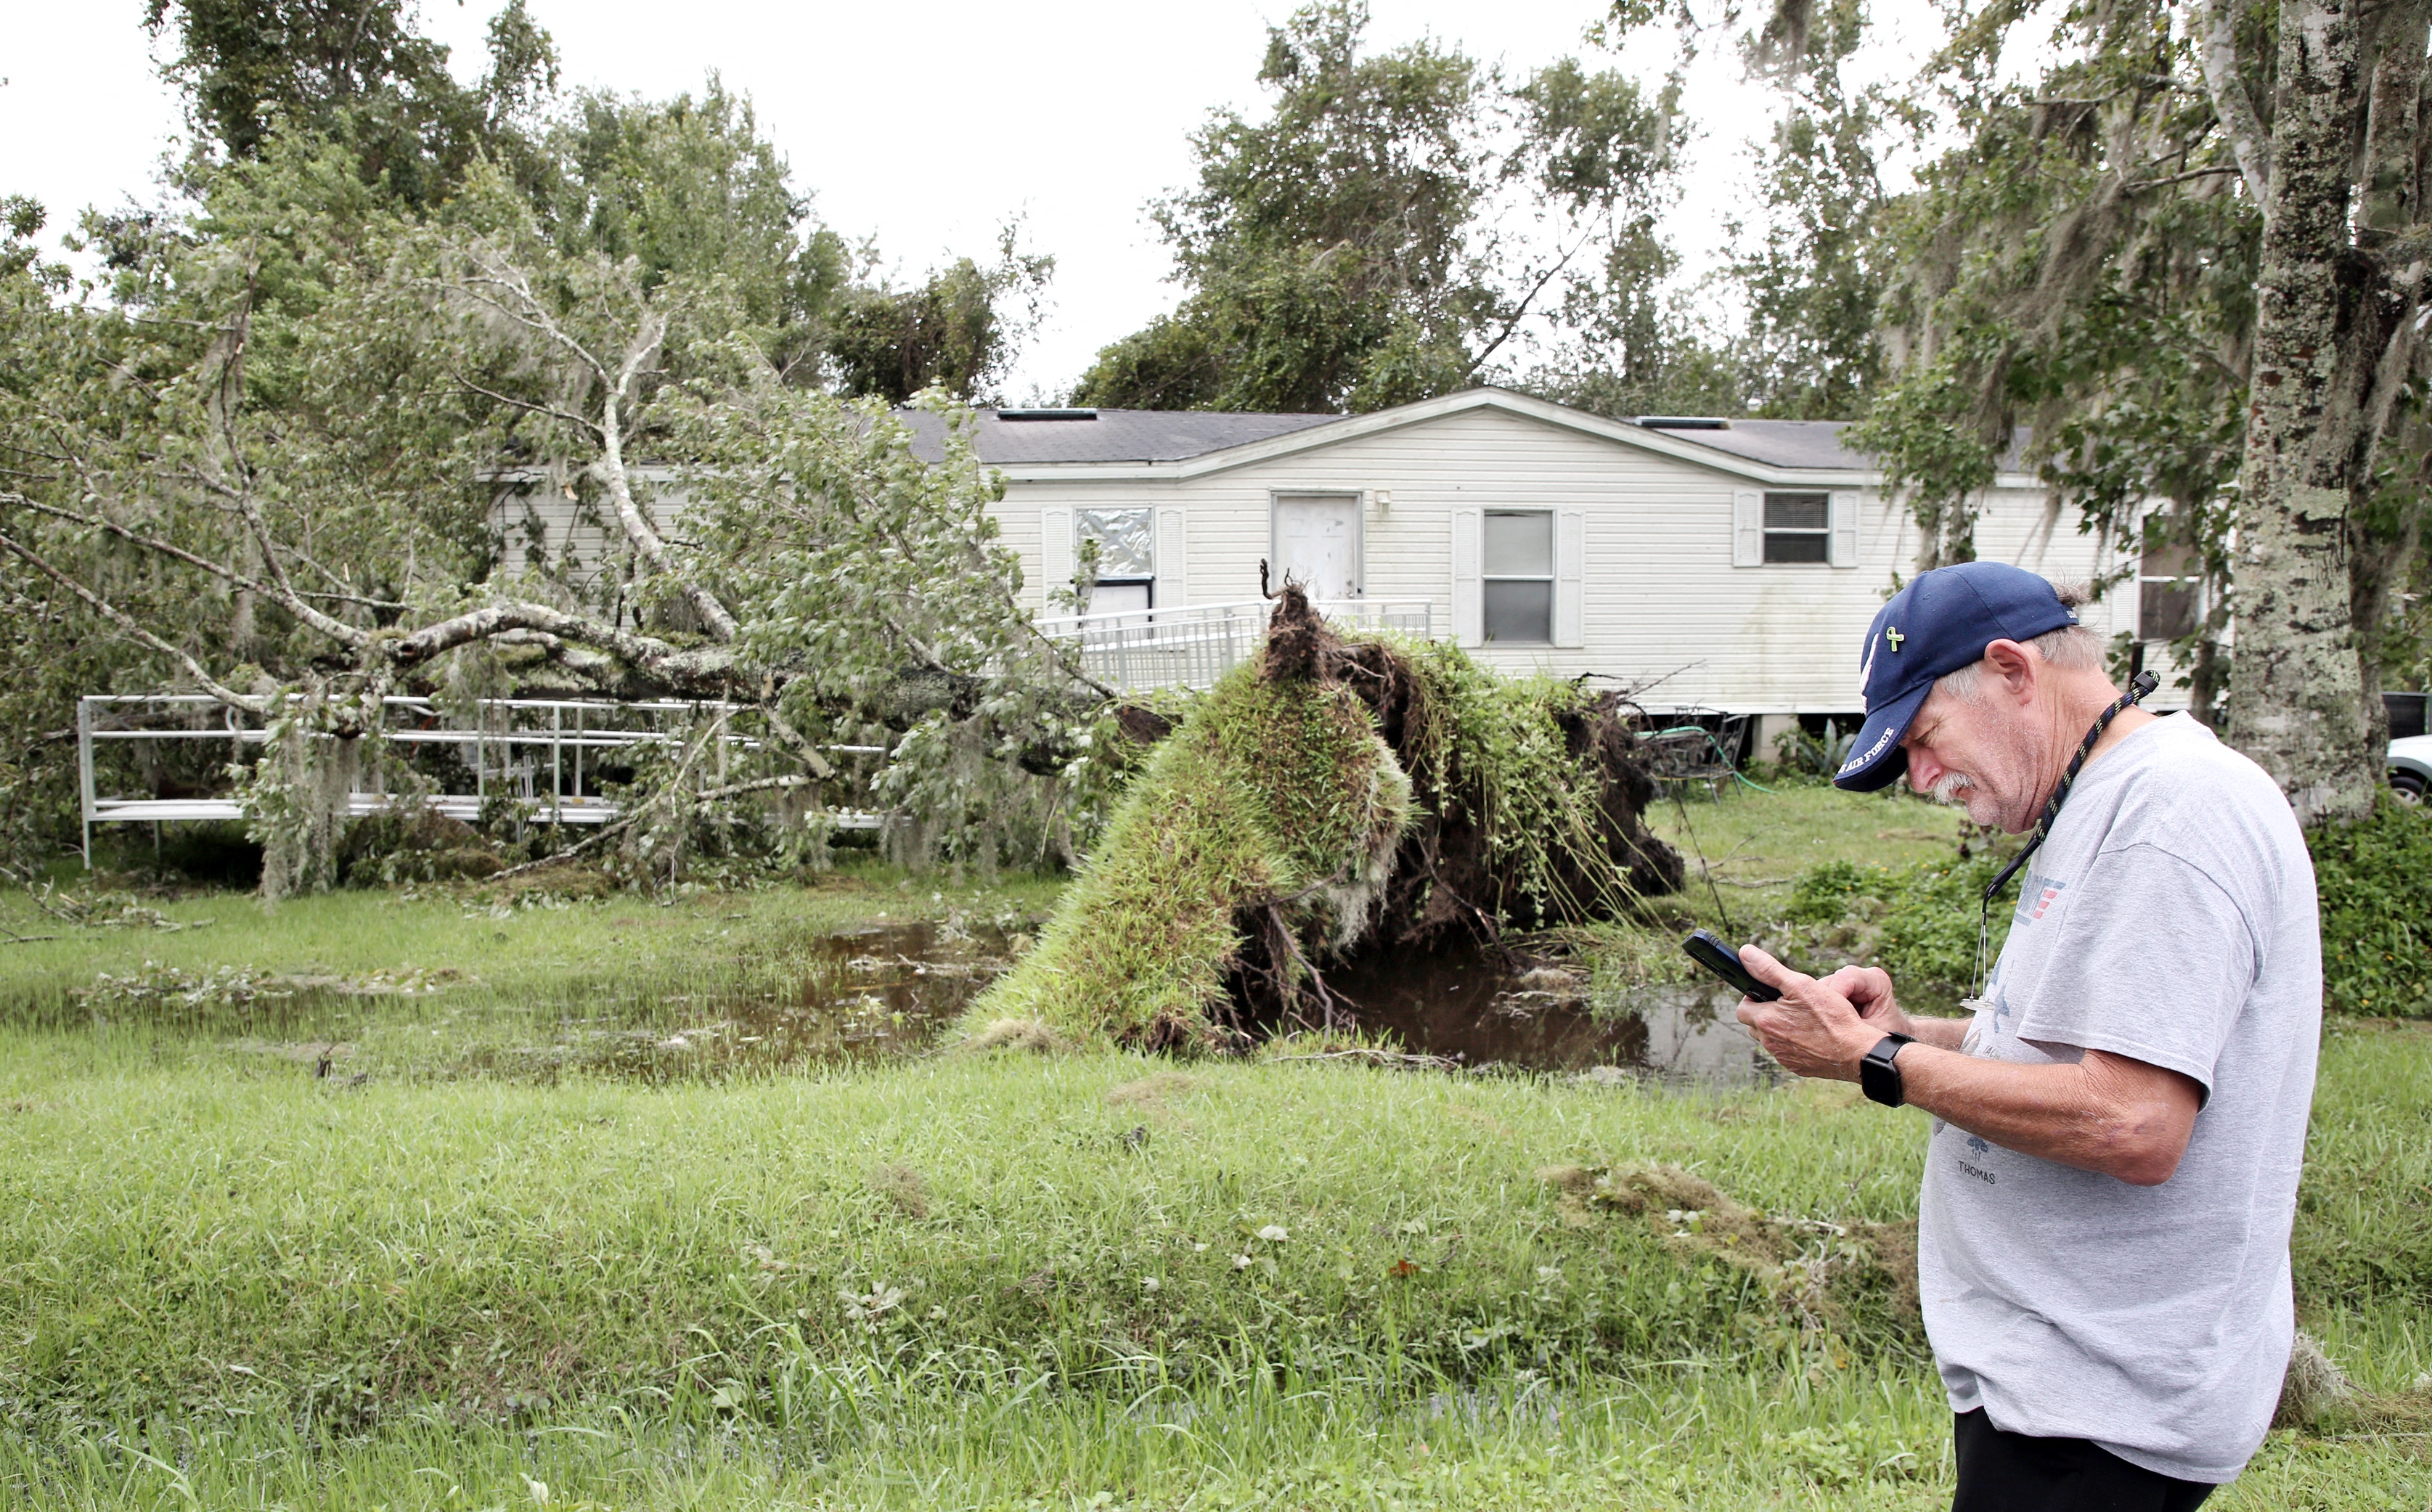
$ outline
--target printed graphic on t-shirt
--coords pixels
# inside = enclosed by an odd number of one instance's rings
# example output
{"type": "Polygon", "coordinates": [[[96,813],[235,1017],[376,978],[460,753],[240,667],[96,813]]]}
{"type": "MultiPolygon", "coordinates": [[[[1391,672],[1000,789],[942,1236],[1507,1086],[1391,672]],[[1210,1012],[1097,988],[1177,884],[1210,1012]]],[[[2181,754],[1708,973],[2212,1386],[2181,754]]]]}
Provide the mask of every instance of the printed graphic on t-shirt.
{"type": "Polygon", "coordinates": [[[2040,920],[2057,900],[2068,882],[2030,869],[2014,913],[2013,927],[2040,920]]]}
{"type": "Polygon", "coordinates": [[[1970,1134],[1965,1141],[1966,1148],[1976,1159],[1953,1155],[1958,1169],[1967,1175],[1988,1185],[1998,1184],[1998,1179],[1994,1172],[1976,1163],[1988,1157],[1992,1148],[1991,1143],[1979,1135],[1970,1134]]]}

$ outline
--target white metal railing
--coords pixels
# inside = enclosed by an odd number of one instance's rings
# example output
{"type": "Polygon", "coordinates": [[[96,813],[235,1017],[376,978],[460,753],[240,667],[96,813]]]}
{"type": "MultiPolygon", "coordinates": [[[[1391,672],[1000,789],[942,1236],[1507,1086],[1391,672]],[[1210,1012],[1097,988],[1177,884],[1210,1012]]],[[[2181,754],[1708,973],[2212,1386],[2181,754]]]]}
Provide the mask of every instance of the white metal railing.
{"type": "MultiPolygon", "coordinates": [[[[1105,684],[1127,691],[1208,687],[1250,655],[1262,641],[1273,602],[1254,599],[1224,603],[1048,616],[1039,621],[1042,631],[1052,637],[1078,642],[1083,670],[1105,684]]],[[[1432,637],[1432,602],[1426,598],[1382,599],[1323,600],[1313,605],[1327,619],[1349,626],[1390,630],[1425,639],[1432,637]]]]}
{"type": "MultiPolygon", "coordinates": [[[[659,727],[671,717],[690,720],[735,710],[717,702],[514,699],[476,699],[470,729],[449,718],[435,698],[403,696],[383,698],[381,739],[403,748],[452,746],[471,774],[472,793],[444,792],[421,797],[419,806],[460,820],[475,820],[497,796],[517,803],[532,823],[600,824],[616,817],[619,806],[600,793],[600,752],[679,741],[682,733],[659,727]]],[[[92,828],[95,823],[223,820],[244,818],[242,800],[231,795],[123,797],[99,793],[94,755],[96,743],[227,742],[232,763],[245,747],[266,741],[266,729],[206,695],[82,696],[77,707],[78,773],[85,862],[90,866],[92,828]],[[182,726],[122,722],[131,715],[136,719],[183,716],[182,726]]],[[[349,791],[346,807],[354,817],[387,812],[411,799],[382,790],[380,764],[372,764],[373,789],[349,791]]],[[[881,829],[885,815],[856,811],[828,811],[826,818],[838,829],[881,829]]],[[[732,734],[720,737],[719,760],[762,749],[756,738],[732,734]]],[[[884,747],[827,746],[830,754],[884,756],[884,747]]]]}

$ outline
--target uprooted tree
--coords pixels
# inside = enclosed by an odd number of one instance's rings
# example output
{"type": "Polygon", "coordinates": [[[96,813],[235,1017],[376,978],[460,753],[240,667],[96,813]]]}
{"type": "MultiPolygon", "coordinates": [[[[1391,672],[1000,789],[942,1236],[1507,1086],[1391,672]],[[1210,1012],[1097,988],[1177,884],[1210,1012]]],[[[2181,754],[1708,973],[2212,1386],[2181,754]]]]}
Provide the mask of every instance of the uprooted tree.
{"type": "Polygon", "coordinates": [[[1091,863],[1065,897],[1037,948],[971,1010],[978,1040],[1041,1037],[1156,1049],[1224,1049],[1258,1026],[1349,1027],[1358,1012],[1328,990],[1326,970],[1361,949],[1421,948],[1459,932],[1491,938],[1502,929],[1614,916],[1636,898],[1677,888],[1682,863],[1640,822],[1652,793],[1622,698],[1568,682],[1500,680],[1448,645],[1334,631],[1289,584],[1275,608],[1263,655],[1230,673],[1164,743],[1125,794],[1091,863]]]}
{"type": "Polygon", "coordinates": [[[275,143],[228,176],[205,236],[160,238],[150,299],[100,306],[60,299],[57,274],[15,268],[5,312],[14,372],[0,389],[0,552],[12,602],[95,621],[141,653],[131,686],[176,680],[273,723],[268,756],[248,772],[270,891],[327,884],[344,772],[381,757],[376,700],[394,691],[461,697],[537,685],[561,694],[679,697],[721,706],[653,776],[674,801],[633,804],[616,836],[631,859],[666,861],[669,848],[645,830],[770,789],[836,797],[827,745],[883,742],[892,751],[870,801],[922,813],[927,841],[983,865],[1052,848],[1096,767],[1086,758],[1104,697],[1018,606],[1019,571],[985,512],[999,485],[949,424],[941,461],[916,457],[911,431],[879,401],[853,402],[786,382],[752,304],[719,270],[670,271],[554,244],[510,184],[477,166],[451,225],[413,221],[358,203],[337,148],[275,143]],[[612,544],[605,561],[498,570],[490,498],[512,469],[595,511],[612,544]],[[748,782],[724,781],[699,753],[730,731],[753,736],[765,754],[748,782]],[[674,465],[667,497],[654,498],[635,465],[644,455],[674,465]]]}

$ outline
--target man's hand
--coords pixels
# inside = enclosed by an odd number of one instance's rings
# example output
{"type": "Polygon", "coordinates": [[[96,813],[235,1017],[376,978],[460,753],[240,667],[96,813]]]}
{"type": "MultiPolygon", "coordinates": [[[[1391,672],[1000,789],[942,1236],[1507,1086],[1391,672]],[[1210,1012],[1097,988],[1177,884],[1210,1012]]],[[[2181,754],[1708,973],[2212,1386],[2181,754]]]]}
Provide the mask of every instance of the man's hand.
{"type": "Polygon", "coordinates": [[[1919,1038],[1917,1023],[1898,1006],[1891,978],[1882,968],[1845,966],[1818,983],[1825,989],[1848,1000],[1861,1017],[1885,1033],[1898,1033],[1919,1038]]]}
{"type": "Polygon", "coordinates": [[[1744,998],[1736,1011],[1738,1020],[1748,1027],[1767,1053],[1789,1071],[1811,1078],[1856,1081],[1863,1057],[1888,1033],[1905,1033],[1905,1018],[1894,1002],[1889,977],[1880,970],[1847,967],[1823,982],[1791,969],[1757,947],[1748,945],[1739,951],[1742,963],[1758,980],[1782,990],[1782,998],[1764,1004],[1744,998]]]}
{"type": "Polygon", "coordinates": [[[1845,967],[1819,981],[1791,969],[1751,945],[1740,950],[1741,961],[1757,979],[1782,991],[1782,999],[1765,1004],[1743,999],[1735,1014],[1781,1066],[1804,1077],[1856,1081],[1860,1061],[1888,1033],[1909,1033],[1917,1043],[1903,1049],[1899,1062],[1906,1102],[2005,1148],[2145,1186],[2169,1181],[2187,1149],[2204,1095],[2198,1083],[2181,1073],[2102,1050],[2086,1050],[2079,1061],[2027,1066],[1961,1054],[1967,1020],[1908,1017],[1897,1005],[1888,975],[1875,968],[1845,967]]]}

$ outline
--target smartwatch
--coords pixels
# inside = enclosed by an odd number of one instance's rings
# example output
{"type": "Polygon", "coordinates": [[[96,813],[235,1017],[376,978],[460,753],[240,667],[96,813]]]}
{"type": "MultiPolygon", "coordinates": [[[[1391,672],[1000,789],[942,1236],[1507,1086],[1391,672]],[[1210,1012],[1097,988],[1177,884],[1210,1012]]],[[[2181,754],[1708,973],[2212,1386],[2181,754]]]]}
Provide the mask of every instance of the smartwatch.
{"type": "Polygon", "coordinates": [[[1860,1064],[1860,1083],[1866,1097],[1885,1106],[1897,1108],[1904,1104],[1902,1079],[1895,1059],[1901,1048],[1914,1042],[1913,1036],[1889,1033],[1865,1055],[1860,1064]]]}

